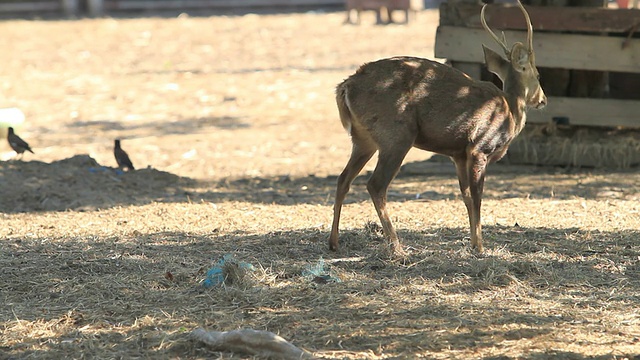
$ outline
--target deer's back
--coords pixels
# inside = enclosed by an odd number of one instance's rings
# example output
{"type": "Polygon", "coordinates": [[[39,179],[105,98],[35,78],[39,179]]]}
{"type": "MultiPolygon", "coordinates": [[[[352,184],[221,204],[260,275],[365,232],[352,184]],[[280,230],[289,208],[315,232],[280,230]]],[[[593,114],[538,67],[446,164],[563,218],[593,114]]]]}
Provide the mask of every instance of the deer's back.
{"type": "MultiPolygon", "coordinates": [[[[383,141],[393,130],[398,137],[413,134],[415,138],[415,146],[431,151],[452,155],[448,149],[463,149],[474,134],[486,132],[487,128],[495,129],[508,125],[505,120],[509,117],[508,107],[503,92],[492,83],[475,81],[462,72],[447,65],[426,59],[413,57],[395,57],[364,64],[354,74],[338,86],[338,91],[346,94],[348,107],[353,116],[353,127],[366,129],[376,141],[383,141]],[[491,121],[476,121],[480,118],[491,118],[491,121]]],[[[507,142],[511,139],[497,139],[498,142],[507,142]]]]}

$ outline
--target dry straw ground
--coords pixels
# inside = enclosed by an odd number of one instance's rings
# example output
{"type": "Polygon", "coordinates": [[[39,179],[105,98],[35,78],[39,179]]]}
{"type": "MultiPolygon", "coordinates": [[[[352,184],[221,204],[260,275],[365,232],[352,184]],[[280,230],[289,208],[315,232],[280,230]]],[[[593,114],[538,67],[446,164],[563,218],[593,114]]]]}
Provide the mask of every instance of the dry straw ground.
{"type": "Polygon", "coordinates": [[[0,359],[136,359],[246,358],[251,356],[214,351],[188,337],[195,327],[223,331],[247,328],[271,331],[323,358],[381,359],[385,358],[534,359],[631,358],[640,354],[640,207],[637,171],[606,171],[495,165],[490,168],[483,211],[488,254],[479,257],[469,252],[467,220],[451,166],[435,163],[414,173],[411,164],[430,155],[413,151],[390,193],[392,217],[411,254],[404,262],[385,258],[376,216],[365,189],[365,176],[357,179],[344,210],[340,253],[327,251],[335,179],[349,156],[350,145],[336,115],[333,87],[365,61],[398,54],[432,57],[437,14],[429,9],[408,26],[373,26],[373,17],[364,18],[362,26],[342,26],[342,13],[104,19],[65,21],[3,21],[0,25],[0,107],[17,106],[28,115],[19,132],[35,150],[22,161],[0,161],[0,359]],[[256,266],[254,272],[237,273],[232,283],[207,289],[201,287],[207,270],[227,254],[256,266]],[[113,172],[112,141],[118,136],[140,170],[122,175],[113,172]],[[323,259],[329,280],[304,274],[323,259]]]}

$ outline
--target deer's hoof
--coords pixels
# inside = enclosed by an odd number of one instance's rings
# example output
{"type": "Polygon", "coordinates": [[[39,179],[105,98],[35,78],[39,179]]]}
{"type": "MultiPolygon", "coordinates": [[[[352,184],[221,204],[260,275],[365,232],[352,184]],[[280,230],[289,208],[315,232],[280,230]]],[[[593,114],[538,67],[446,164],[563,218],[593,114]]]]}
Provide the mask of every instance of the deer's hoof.
{"type": "Polygon", "coordinates": [[[472,244],[471,248],[473,253],[477,255],[482,255],[484,254],[484,250],[482,245],[480,245],[472,244]]]}
{"type": "Polygon", "coordinates": [[[329,250],[332,251],[336,252],[338,250],[338,246],[337,241],[332,241],[330,238],[329,243],[329,250]]]}
{"type": "Polygon", "coordinates": [[[409,255],[409,253],[401,246],[403,245],[395,244],[390,244],[390,245],[387,249],[388,254],[390,258],[397,260],[402,260],[406,259],[409,255]]]}

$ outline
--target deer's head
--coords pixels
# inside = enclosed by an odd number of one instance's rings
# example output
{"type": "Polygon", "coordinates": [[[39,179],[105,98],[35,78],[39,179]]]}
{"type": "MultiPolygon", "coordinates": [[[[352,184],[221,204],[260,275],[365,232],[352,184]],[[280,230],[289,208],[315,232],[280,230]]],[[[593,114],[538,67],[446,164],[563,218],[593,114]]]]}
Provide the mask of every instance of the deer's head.
{"type": "Polygon", "coordinates": [[[516,94],[523,97],[528,107],[542,108],[546,105],[547,99],[541,86],[539,80],[539,74],[535,64],[535,59],[533,47],[533,28],[529,15],[519,0],[518,5],[522,11],[526,20],[528,29],[527,44],[516,42],[509,49],[503,32],[501,40],[488,26],[484,16],[486,5],[482,8],[481,15],[481,21],[483,26],[495,41],[501,46],[504,51],[506,56],[506,60],[492,50],[483,45],[485,60],[488,70],[497,75],[502,81],[504,85],[504,91],[511,94],[516,94]]]}

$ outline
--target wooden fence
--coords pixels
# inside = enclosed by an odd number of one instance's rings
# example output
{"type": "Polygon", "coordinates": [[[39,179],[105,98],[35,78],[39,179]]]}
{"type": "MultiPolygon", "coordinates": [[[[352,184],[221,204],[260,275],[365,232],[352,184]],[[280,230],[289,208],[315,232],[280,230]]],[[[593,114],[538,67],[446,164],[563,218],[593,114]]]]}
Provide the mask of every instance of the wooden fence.
{"type": "Polygon", "coordinates": [[[118,11],[157,10],[216,9],[226,10],[260,8],[277,8],[343,6],[345,0],[0,0],[0,13],[33,13],[37,14],[50,13],[58,13],[70,16],[84,15],[99,16],[118,11]]]}
{"type": "Polygon", "coordinates": [[[28,1],[20,0],[2,0],[0,3],[0,13],[6,14],[7,13],[47,13],[54,12],[63,13],[68,15],[72,15],[76,13],[78,8],[78,0],[32,0],[28,1]]]}
{"type": "MultiPolygon", "coordinates": [[[[527,122],[550,123],[555,118],[570,119],[571,125],[640,127],[640,38],[634,36],[640,23],[640,9],[616,9],[577,7],[546,7],[526,6],[535,30],[533,38],[536,64],[539,70],[543,68],[600,72],[608,72],[610,93],[607,97],[575,97],[570,94],[554,95],[545,87],[549,104],[544,111],[530,113],[527,122]]],[[[480,22],[481,5],[473,3],[459,3],[450,0],[440,6],[440,25],[436,34],[435,57],[446,58],[455,66],[476,79],[491,80],[484,76],[484,57],[480,43],[497,50],[495,43],[483,28],[480,22]]],[[[493,29],[502,30],[508,39],[523,41],[526,37],[526,28],[520,9],[512,5],[494,4],[487,8],[487,23],[493,29]]]]}

